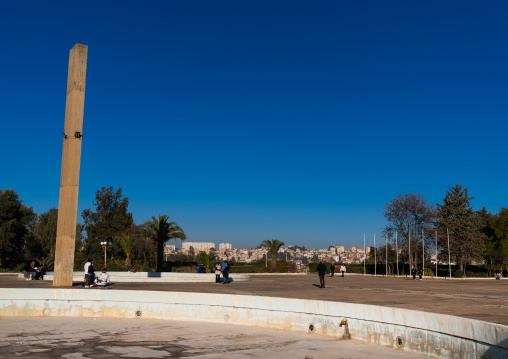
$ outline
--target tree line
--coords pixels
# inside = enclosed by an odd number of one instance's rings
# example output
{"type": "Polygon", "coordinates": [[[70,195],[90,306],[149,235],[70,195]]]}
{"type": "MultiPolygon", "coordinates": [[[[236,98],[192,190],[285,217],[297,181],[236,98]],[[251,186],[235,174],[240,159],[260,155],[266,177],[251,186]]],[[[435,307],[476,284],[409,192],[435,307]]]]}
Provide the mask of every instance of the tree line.
{"type": "MultiPolygon", "coordinates": [[[[450,261],[457,264],[465,277],[467,265],[476,264],[483,264],[487,266],[490,276],[495,268],[508,267],[508,208],[501,208],[499,212],[495,214],[490,213],[485,207],[480,210],[473,210],[470,201],[475,197],[469,197],[468,188],[457,184],[449,188],[442,203],[432,204],[423,195],[416,193],[399,194],[384,206],[384,215],[388,223],[383,231],[389,242],[388,252],[392,258],[396,255],[394,248],[396,244],[399,251],[399,261],[415,266],[423,261],[430,262],[430,256],[436,252],[437,245],[438,260],[446,263],[450,261]]],[[[386,246],[377,249],[384,259],[386,246]]]]}
{"type": "MultiPolygon", "coordinates": [[[[128,210],[129,199],[123,196],[121,188],[104,187],[96,192],[93,204],[94,208],[85,209],[81,215],[83,223],[78,223],[76,227],[75,262],[89,258],[99,259],[104,257],[104,252],[101,242],[111,243],[107,248],[108,260],[125,260],[125,266],[129,268],[132,260],[155,261],[156,270],[160,271],[162,267],[164,244],[169,240],[185,240],[186,236],[182,228],[175,221],[170,221],[167,215],[153,216],[151,220],[141,224],[134,223],[133,216],[128,210]]],[[[18,269],[25,264],[27,259],[34,259],[51,265],[55,254],[58,210],[53,208],[44,213],[37,215],[32,208],[22,203],[17,192],[11,189],[0,190],[0,269],[18,269]]]]}

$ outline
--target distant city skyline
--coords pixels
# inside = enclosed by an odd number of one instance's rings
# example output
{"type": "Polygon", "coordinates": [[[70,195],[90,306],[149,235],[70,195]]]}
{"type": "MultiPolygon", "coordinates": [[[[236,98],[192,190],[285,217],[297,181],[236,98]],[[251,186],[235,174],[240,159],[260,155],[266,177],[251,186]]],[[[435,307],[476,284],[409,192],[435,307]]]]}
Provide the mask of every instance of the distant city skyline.
{"type": "Polygon", "coordinates": [[[254,248],[269,238],[309,248],[323,248],[340,245],[363,248],[363,233],[368,245],[382,236],[384,205],[400,193],[419,192],[431,203],[441,203],[448,188],[458,183],[468,187],[474,210],[484,207],[495,214],[508,203],[506,134],[508,129],[508,58],[506,18],[508,3],[464,1],[431,2],[373,1],[309,3],[302,1],[215,2],[197,1],[193,3],[113,1],[82,6],[76,3],[26,1],[3,3],[0,19],[1,40],[0,75],[1,118],[0,151],[3,155],[0,188],[15,189],[23,203],[40,214],[58,206],[68,55],[75,42],[89,46],[83,129],[78,222],[84,209],[92,208],[96,191],[103,187],[121,188],[137,225],[165,213],[185,231],[188,242],[230,243],[237,247],[254,248]]]}

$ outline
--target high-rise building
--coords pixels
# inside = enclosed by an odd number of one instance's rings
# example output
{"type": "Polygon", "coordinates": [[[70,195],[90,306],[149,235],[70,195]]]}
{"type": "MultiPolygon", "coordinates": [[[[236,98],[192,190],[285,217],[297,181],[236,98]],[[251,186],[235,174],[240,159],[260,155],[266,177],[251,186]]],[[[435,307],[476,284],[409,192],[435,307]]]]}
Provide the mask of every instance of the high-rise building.
{"type": "Polygon", "coordinates": [[[328,250],[334,254],[338,253],[337,252],[336,248],[334,246],[330,246],[329,248],[330,249],[328,250]]]}
{"type": "Polygon", "coordinates": [[[230,250],[232,249],[232,245],[229,243],[220,243],[219,246],[219,250],[230,250]]]}
{"type": "Polygon", "coordinates": [[[194,251],[196,254],[202,251],[209,253],[210,248],[215,248],[215,243],[209,242],[183,242],[182,245],[182,249],[185,250],[190,250],[190,247],[193,247],[194,251]]]}
{"type": "Polygon", "coordinates": [[[344,246],[336,246],[337,253],[344,253],[344,246]]]}

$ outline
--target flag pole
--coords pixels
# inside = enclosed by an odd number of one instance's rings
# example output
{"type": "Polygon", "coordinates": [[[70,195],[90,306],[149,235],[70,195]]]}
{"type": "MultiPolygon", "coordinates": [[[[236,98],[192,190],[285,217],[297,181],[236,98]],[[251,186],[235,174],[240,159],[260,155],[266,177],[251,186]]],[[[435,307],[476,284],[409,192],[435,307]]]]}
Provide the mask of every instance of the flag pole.
{"type": "Polygon", "coordinates": [[[374,236],[374,243],[375,259],[375,264],[374,262],[375,268],[375,276],[377,276],[377,252],[375,242],[375,233],[374,236]]]}
{"type": "Polygon", "coordinates": [[[447,227],[447,232],[448,246],[449,262],[449,277],[451,280],[451,261],[450,250],[449,235],[449,231],[447,227]]]}
{"type": "Polygon", "coordinates": [[[396,232],[396,248],[397,264],[397,275],[399,278],[399,270],[398,255],[398,249],[397,234],[397,230],[396,232]]]}
{"type": "Polygon", "coordinates": [[[365,237],[365,233],[363,234],[364,246],[364,276],[366,273],[366,252],[365,237]]]}
{"type": "Polygon", "coordinates": [[[436,279],[438,276],[438,260],[437,243],[437,230],[435,230],[435,234],[436,246],[436,275],[436,279]]]}

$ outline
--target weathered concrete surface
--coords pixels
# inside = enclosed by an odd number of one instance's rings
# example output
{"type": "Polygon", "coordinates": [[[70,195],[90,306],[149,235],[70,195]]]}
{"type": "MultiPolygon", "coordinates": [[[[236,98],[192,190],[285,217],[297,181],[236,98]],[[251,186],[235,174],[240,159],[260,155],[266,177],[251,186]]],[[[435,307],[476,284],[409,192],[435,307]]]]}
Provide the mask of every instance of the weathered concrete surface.
{"type": "Polygon", "coordinates": [[[55,271],[54,286],[72,286],[76,228],[78,201],[82,135],[86,79],[88,46],[77,44],[70,50],[69,57],[68,77],[62,158],[58,219],[55,256],[55,271]]]}
{"type": "MultiPolygon", "coordinates": [[[[298,276],[272,275],[270,276],[251,276],[249,281],[220,285],[213,283],[116,283],[112,285],[113,290],[141,290],[239,294],[336,301],[377,305],[389,307],[410,309],[451,315],[508,325],[508,280],[474,280],[470,281],[425,279],[421,281],[415,281],[404,278],[386,278],[366,276],[326,277],[326,289],[318,289],[319,280],[317,275],[298,276]]],[[[0,276],[0,288],[52,288],[50,282],[32,281],[24,281],[12,276],[0,276]]],[[[75,282],[73,289],[82,290],[80,283],[75,282]]]]}
{"type": "Polygon", "coordinates": [[[486,352],[496,352],[499,357],[508,357],[508,326],[437,314],[377,306],[337,302],[240,295],[170,292],[93,290],[45,289],[34,290],[13,288],[0,291],[0,316],[46,316],[99,317],[157,319],[223,323],[291,331],[306,332],[338,338],[344,338],[346,327],[340,325],[342,320],[347,319],[349,332],[352,339],[406,350],[439,358],[480,358],[486,352]]]}
{"type": "Polygon", "coordinates": [[[309,334],[257,328],[253,327],[232,326],[227,324],[195,323],[172,321],[101,318],[54,318],[0,317],[0,358],[24,357],[41,359],[60,358],[92,358],[96,359],[127,358],[181,358],[185,357],[215,359],[234,358],[297,358],[320,359],[330,358],[371,359],[392,358],[396,359],[425,358],[424,356],[362,343],[309,334]]]}

